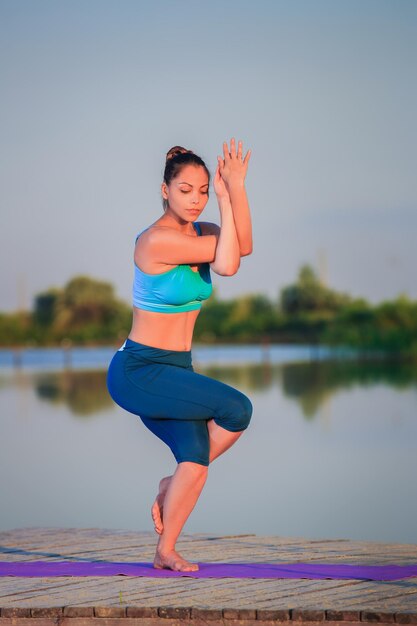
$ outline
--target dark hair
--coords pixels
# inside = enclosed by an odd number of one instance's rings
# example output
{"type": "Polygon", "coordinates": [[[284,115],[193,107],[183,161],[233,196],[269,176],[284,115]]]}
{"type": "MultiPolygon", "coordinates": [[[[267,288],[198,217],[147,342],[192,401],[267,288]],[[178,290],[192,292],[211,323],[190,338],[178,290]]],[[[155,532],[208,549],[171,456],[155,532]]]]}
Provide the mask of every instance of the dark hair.
{"type": "MultiPolygon", "coordinates": [[[[163,179],[167,186],[170,184],[172,180],[178,176],[184,166],[189,165],[200,166],[204,168],[208,177],[208,182],[210,182],[210,173],[204,161],[197,155],[195,153],[180,146],[173,146],[168,152],[166,156],[166,161],[163,179]]],[[[167,199],[163,199],[163,205],[165,211],[168,204],[167,199]]]]}

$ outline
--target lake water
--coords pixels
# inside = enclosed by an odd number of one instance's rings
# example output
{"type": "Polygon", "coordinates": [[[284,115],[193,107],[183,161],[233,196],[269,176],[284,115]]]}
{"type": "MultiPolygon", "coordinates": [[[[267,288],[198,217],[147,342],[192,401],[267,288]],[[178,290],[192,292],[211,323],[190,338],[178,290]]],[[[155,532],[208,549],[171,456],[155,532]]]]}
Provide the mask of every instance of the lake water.
{"type": "MultiPolygon", "coordinates": [[[[237,387],[251,398],[254,408],[251,425],[236,445],[212,464],[205,489],[184,531],[230,534],[252,533],[314,539],[337,538],[417,543],[417,365],[354,360],[352,353],[336,359],[331,350],[284,346],[196,347],[192,350],[195,370],[237,387]]],[[[169,449],[143,426],[139,419],[116,406],[107,394],[105,368],[115,348],[69,350],[31,350],[16,354],[6,350],[0,351],[0,530],[32,526],[63,527],[89,527],[152,530],[150,510],[159,478],[172,472],[176,465],[169,449]]]]}

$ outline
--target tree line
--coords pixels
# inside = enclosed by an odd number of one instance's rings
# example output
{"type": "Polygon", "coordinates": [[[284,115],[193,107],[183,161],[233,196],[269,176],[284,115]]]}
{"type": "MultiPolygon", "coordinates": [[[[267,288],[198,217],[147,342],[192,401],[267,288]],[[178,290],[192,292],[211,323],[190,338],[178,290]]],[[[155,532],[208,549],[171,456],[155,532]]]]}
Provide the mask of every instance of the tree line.
{"type": "MultiPolygon", "coordinates": [[[[194,339],[202,343],[235,342],[305,343],[352,347],[362,350],[380,351],[388,354],[417,357],[417,303],[404,295],[394,300],[372,305],[362,298],[354,298],[323,285],[310,265],[303,265],[295,282],[281,289],[276,300],[261,294],[250,294],[226,300],[217,297],[215,290],[211,299],[204,303],[196,324],[194,339]]],[[[32,345],[56,345],[64,342],[83,345],[118,343],[126,337],[130,329],[132,308],[116,297],[112,284],[84,276],[76,276],[61,289],[52,288],[35,296],[32,312],[0,313],[0,342],[1,346],[32,345]]]]}

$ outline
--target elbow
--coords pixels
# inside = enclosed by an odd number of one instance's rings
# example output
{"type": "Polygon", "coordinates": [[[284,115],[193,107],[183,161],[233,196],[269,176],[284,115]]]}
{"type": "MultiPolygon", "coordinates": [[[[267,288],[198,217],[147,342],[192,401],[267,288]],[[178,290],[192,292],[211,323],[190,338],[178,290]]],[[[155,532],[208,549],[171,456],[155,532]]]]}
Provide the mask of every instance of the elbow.
{"type": "Polygon", "coordinates": [[[253,250],[253,246],[251,244],[250,247],[246,247],[241,249],[240,252],[240,256],[247,256],[251,254],[252,254],[253,250]]]}
{"type": "Polygon", "coordinates": [[[253,242],[251,237],[250,240],[240,245],[240,255],[243,256],[247,256],[253,253],[253,242]]]}
{"type": "Polygon", "coordinates": [[[221,275],[224,276],[231,276],[236,274],[240,266],[240,258],[238,261],[223,268],[222,267],[221,275]]]}

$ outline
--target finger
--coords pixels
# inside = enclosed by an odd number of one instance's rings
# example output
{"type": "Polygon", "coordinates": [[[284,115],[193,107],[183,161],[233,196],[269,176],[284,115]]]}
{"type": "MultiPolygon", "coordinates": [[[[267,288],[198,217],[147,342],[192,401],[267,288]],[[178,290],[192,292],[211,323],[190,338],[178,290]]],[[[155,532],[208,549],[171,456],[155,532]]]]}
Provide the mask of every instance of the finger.
{"type": "Polygon", "coordinates": [[[242,159],[242,141],[239,141],[238,144],[237,158],[240,159],[242,159]]]}
{"type": "Polygon", "coordinates": [[[236,149],[235,138],[231,138],[230,147],[231,145],[230,149],[231,157],[234,158],[236,157],[236,149]]]}
{"type": "Polygon", "coordinates": [[[218,165],[220,169],[221,170],[222,170],[224,166],[224,162],[222,158],[219,156],[217,157],[218,161],[218,165]]]}
{"type": "Polygon", "coordinates": [[[223,142],[223,148],[224,160],[226,161],[231,158],[229,157],[232,155],[230,155],[228,146],[227,142],[223,142]]]}
{"type": "Polygon", "coordinates": [[[243,161],[243,164],[246,165],[248,164],[251,154],[251,152],[250,148],[247,152],[243,161]]]}

